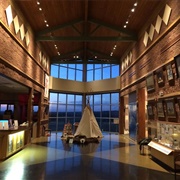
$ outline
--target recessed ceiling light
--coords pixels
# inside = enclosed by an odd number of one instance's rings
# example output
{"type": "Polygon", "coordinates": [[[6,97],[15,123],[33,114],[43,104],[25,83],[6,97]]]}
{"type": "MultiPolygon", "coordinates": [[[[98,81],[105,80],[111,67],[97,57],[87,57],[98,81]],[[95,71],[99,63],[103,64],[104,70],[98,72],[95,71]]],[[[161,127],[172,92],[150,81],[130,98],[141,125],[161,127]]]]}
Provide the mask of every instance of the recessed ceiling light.
{"type": "Polygon", "coordinates": [[[44,20],[45,23],[47,23],[47,20],[44,20]]]}
{"type": "Polygon", "coordinates": [[[135,10],[135,8],[133,8],[132,7],[131,12],[134,12],[135,10]]]}
{"type": "Polygon", "coordinates": [[[124,29],[125,28],[128,26],[124,25],[124,29]]]}
{"type": "Polygon", "coordinates": [[[126,24],[128,24],[128,21],[126,21],[126,24]]]}
{"type": "Polygon", "coordinates": [[[47,27],[50,27],[48,26],[50,25],[46,24],[47,27]]]}
{"type": "Polygon", "coordinates": [[[42,8],[39,8],[39,11],[42,11],[42,8]]]}
{"type": "Polygon", "coordinates": [[[135,5],[133,6],[137,6],[137,2],[133,4],[135,5]]]}
{"type": "Polygon", "coordinates": [[[40,5],[40,3],[41,2],[37,1],[37,5],[40,5]]]}

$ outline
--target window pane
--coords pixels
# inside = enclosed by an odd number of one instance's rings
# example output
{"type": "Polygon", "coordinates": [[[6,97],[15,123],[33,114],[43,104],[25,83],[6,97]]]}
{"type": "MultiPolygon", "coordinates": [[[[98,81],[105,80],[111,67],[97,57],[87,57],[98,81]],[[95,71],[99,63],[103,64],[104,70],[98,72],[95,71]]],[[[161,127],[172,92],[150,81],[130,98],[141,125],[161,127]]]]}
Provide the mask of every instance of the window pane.
{"type": "Polygon", "coordinates": [[[51,65],[51,71],[50,75],[53,77],[58,78],[58,69],[59,69],[57,65],[51,65]]]}
{"type": "Polygon", "coordinates": [[[100,117],[101,115],[101,106],[99,105],[95,105],[93,109],[95,110],[93,110],[94,112],[95,117],[100,117]]]}
{"type": "Polygon", "coordinates": [[[50,93],[50,102],[57,102],[57,93],[50,93]]]}
{"type": "Polygon", "coordinates": [[[87,66],[87,70],[92,70],[93,68],[93,64],[88,64],[87,66]]]}
{"type": "Polygon", "coordinates": [[[95,64],[95,68],[101,68],[101,64],[95,64]]]}
{"type": "Polygon", "coordinates": [[[75,99],[76,104],[81,104],[82,106],[82,95],[76,95],[76,101],[75,99]]]}
{"type": "Polygon", "coordinates": [[[74,104],[75,103],[74,99],[75,95],[67,95],[67,104],[74,104]]]}
{"type": "Polygon", "coordinates": [[[66,94],[59,94],[59,103],[62,104],[66,104],[66,94]]]}
{"type": "Polygon", "coordinates": [[[66,105],[58,104],[58,117],[66,117],[66,105]]]}
{"type": "Polygon", "coordinates": [[[68,79],[71,80],[75,80],[75,70],[73,69],[68,69],[68,79]]]}
{"type": "Polygon", "coordinates": [[[83,70],[83,65],[81,64],[76,64],[76,68],[80,70],[83,70]]]}
{"type": "Polygon", "coordinates": [[[103,67],[107,67],[111,65],[109,64],[103,64],[103,67]]]}
{"type": "Polygon", "coordinates": [[[57,104],[55,103],[56,104],[51,104],[50,102],[49,111],[49,117],[56,117],[57,113],[56,115],[57,109],[57,104]]]}
{"type": "Polygon", "coordinates": [[[65,67],[60,66],[60,73],[59,77],[63,79],[67,79],[67,68],[65,67]]]}
{"type": "Polygon", "coordinates": [[[107,79],[110,78],[110,67],[105,67],[107,68],[103,68],[103,79],[107,79]]]}
{"type": "Polygon", "coordinates": [[[96,69],[95,72],[95,79],[93,80],[101,80],[101,69],[96,69]]]}
{"type": "Polygon", "coordinates": [[[112,66],[111,78],[115,78],[115,77],[119,76],[119,65],[115,66],[112,66]]]}
{"type": "Polygon", "coordinates": [[[68,65],[66,64],[61,64],[61,66],[68,67],[68,65]]]}
{"type": "Polygon", "coordinates": [[[102,102],[103,106],[105,104],[110,104],[110,94],[103,94],[102,97],[102,102]]]}
{"type": "Polygon", "coordinates": [[[67,105],[67,118],[70,117],[74,117],[74,109],[75,111],[74,105],[67,105]]]}
{"type": "Polygon", "coordinates": [[[98,105],[99,104],[100,106],[101,102],[101,95],[94,95],[94,104],[98,105]]]}
{"type": "Polygon", "coordinates": [[[80,117],[81,119],[82,113],[82,105],[76,105],[75,108],[75,115],[76,117],[80,117]]]}
{"type": "Polygon", "coordinates": [[[113,105],[115,106],[111,106],[111,112],[110,116],[113,117],[117,117],[118,119],[119,115],[119,106],[117,105],[113,105]]]}
{"type": "Polygon", "coordinates": [[[69,64],[68,67],[71,68],[75,68],[75,64],[69,64]]]}
{"type": "Polygon", "coordinates": [[[93,81],[93,71],[91,70],[89,71],[87,71],[87,83],[89,81],[93,81]]]}
{"type": "Polygon", "coordinates": [[[76,81],[81,81],[82,83],[82,77],[83,79],[82,75],[82,71],[76,70],[76,81]]]}
{"type": "Polygon", "coordinates": [[[111,96],[111,104],[118,103],[119,103],[119,93],[112,93],[111,96]]]}

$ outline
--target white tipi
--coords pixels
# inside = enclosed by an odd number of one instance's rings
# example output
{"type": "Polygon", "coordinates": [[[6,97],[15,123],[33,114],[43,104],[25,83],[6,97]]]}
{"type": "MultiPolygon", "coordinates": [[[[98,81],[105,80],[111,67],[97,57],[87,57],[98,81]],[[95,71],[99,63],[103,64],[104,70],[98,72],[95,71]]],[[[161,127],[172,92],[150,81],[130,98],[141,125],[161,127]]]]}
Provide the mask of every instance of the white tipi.
{"type": "Polygon", "coordinates": [[[77,129],[74,135],[74,137],[79,136],[86,136],[86,138],[98,138],[96,137],[102,138],[103,136],[98,124],[94,115],[93,111],[92,111],[89,103],[89,99],[88,102],[85,108],[81,119],[77,129]]]}

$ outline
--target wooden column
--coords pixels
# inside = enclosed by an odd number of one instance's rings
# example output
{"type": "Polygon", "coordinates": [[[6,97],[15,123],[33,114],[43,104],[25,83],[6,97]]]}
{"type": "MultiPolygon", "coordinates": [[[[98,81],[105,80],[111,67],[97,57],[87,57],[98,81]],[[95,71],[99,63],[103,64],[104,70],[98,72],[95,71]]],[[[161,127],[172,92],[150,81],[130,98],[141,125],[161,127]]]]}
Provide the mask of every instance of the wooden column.
{"type": "Polygon", "coordinates": [[[139,141],[141,139],[145,138],[145,122],[146,118],[145,109],[146,104],[145,103],[146,98],[145,97],[145,90],[143,87],[142,89],[138,89],[138,100],[137,98],[138,104],[138,119],[137,121],[138,125],[137,129],[138,127],[137,136],[137,141],[139,141]]]}
{"type": "Polygon", "coordinates": [[[120,112],[119,119],[119,132],[120,134],[124,134],[125,122],[125,107],[124,109],[125,106],[124,101],[124,97],[120,97],[120,104],[119,109],[120,107],[119,112],[120,112]]]}

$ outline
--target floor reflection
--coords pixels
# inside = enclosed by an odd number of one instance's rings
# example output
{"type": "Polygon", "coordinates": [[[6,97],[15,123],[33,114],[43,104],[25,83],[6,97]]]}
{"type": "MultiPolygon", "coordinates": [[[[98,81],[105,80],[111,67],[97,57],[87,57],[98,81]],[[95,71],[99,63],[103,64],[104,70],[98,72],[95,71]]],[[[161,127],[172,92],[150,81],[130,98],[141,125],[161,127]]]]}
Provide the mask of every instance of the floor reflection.
{"type": "Polygon", "coordinates": [[[163,179],[174,180],[174,174],[166,170],[151,160],[149,156],[141,156],[139,153],[139,148],[137,144],[124,136],[108,134],[104,134],[104,137],[100,143],[90,143],[86,145],[78,144],[71,144],[61,140],[60,135],[52,134],[51,139],[47,138],[42,138],[36,139],[27,147],[15,155],[0,163],[0,179],[7,180],[7,179],[24,180],[60,180],[111,180],[150,180],[163,179]]]}

